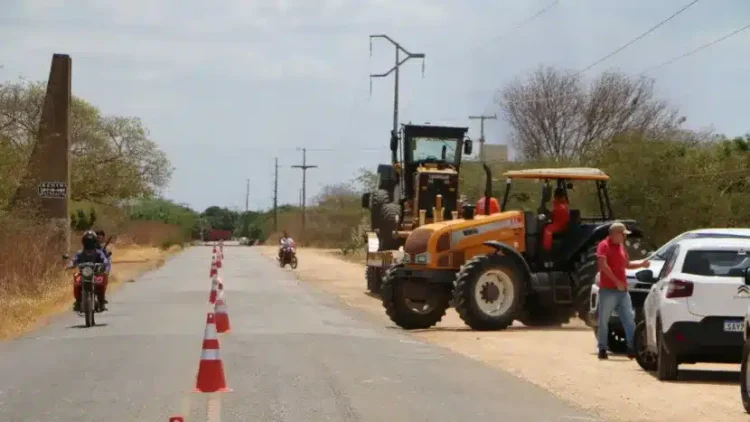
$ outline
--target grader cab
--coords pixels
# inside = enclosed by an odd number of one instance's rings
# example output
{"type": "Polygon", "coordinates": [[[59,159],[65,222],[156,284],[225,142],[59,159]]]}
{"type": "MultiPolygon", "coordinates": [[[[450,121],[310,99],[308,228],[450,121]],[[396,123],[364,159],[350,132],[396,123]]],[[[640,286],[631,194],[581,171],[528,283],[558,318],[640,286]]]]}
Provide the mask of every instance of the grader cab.
{"type": "Polygon", "coordinates": [[[459,176],[462,154],[472,154],[472,141],[466,137],[467,127],[459,127],[404,124],[399,134],[392,133],[390,144],[392,163],[378,166],[377,190],[362,195],[362,207],[370,210],[371,230],[366,234],[368,258],[366,274],[368,289],[373,293],[378,293],[384,271],[397,256],[406,239],[413,230],[422,225],[459,218],[459,176]]]}
{"type": "MultiPolygon", "coordinates": [[[[530,326],[564,324],[576,313],[583,317],[588,309],[588,294],[596,272],[596,244],[607,235],[609,227],[614,221],[607,188],[608,177],[602,170],[587,168],[513,170],[505,173],[506,185],[500,213],[474,216],[469,206],[462,219],[426,224],[414,230],[405,241],[403,258],[387,270],[381,289],[381,297],[388,316],[398,325],[406,329],[427,328],[439,322],[451,303],[467,326],[477,330],[494,330],[507,328],[515,319],[530,326]],[[566,191],[573,189],[573,182],[591,182],[595,184],[600,210],[597,216],[581,217],[580,210],[571,209],[568,228],[554,237],[552,250],[542,249],[542,234],[545,226],[551,223],[547,206],[551,198],[552,184],[566,191]],[[541,182],[541,201],[537,211],[513,210],[509,205],[511,188],[515,179],[535,179],[541,182]]],[[[640,232],[633,220],[620,220],[637,236],[640,232]]],[[[485,165],[488,183],[493,179],[485,165]]]]}

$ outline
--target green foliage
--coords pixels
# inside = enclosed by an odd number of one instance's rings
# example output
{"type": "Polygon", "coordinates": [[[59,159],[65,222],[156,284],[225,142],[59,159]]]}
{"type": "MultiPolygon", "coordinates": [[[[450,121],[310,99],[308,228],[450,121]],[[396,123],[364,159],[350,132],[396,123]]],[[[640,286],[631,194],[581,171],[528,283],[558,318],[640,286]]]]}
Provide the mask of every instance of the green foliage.
{"type": "Polygon", "coordinates": [[[83,209],[79,208],[74,212],[70,214],[70,225],[71,229],[78,231],[83,231],[92,229],[97,221],[97,215],[96,210],[92,207],[88,213],[88,215],[83,209]]]}
{"type": "Polygon", "coordinates": [[[196,212],[185,205],[176,203],[167,199],[155,198],[150,199],[143,199],[136,201],[129,206],[129,216],[132,220],[155,221],[177,226],[181,227],[185,236],[194,238],[195,228],[200,224],[201,220],[200,216],[196,212]]]}

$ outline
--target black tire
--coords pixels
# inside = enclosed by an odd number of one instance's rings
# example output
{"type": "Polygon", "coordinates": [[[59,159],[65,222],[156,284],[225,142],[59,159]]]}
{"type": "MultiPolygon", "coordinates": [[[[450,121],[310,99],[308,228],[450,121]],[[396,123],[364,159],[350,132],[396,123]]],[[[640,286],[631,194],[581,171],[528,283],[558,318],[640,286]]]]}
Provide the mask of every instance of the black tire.
{"type": "Polygon", "coordinates": [[[85,323],[86,327],[90,327],[95,325],[95,319],[94,315],[95,311],[95,305],[93,295],[94,294],[90,292],[86,292],[85,295],[83,304],[85,317],[85,323]]]}
{"type": "Polygon", "coordinates": [[[577,291],[575,295],[574,306],[579,318],[586,323],[590,327],[592,323],[589,318],[590,302],[591,287],[594,283],[596,275],[598,271],[598,266],[596,254],[596,244],[587,249],[580,255],[575,263],[574,270],[575,279],[577,283],[577,291]]]}
{"type": "Polygon", "coordinates": [[[627,341],[624,332],[610,329],[608,333],[608,347],[609,351],[615,354],[624,354],[628,352],[627,341]]]}
{"type": "Polygon", "coordinates": [[[403,267],[403,264],[397,264],[386,270],[381,289],[381,300],[386,313],[393,322],[400,327],[407,330],[429,328],[437,324],[445,314],[449,306],[451,295],[448,286],[433,284],[431,288],[431,294],[426,311],[418,312],[409,304],[410,300],[405,295],[405,287],[410,281],[396,276],[394,269],[403,267]]]}
{"type": "Polygon", "coordinates": [[[374,230],[380,228],[381,216],[381,209],[383,205],[389,203],[389,195],[387,191],[383,189],[379,189],[371,193],[370,214],[371,230],[374,230]]]}
{"type": "Polygon", "coordinates": [[[741,397],[744,408],[746,413],[750,413],[750,381],[748,372],[748,368],[750,356],[750,341],[745,340],[743,351],[743,356],[741,366],[741,380],[740,384],[741,388],[741,397]]]}
{"type": "Polygon", "coordinates": [[[520,313],[526,298],[526,281],[511,258],[497,254],[477,256],[466,262],[458,273],[454,293],[454,302],[456,310],[463,321],[474,330],[501,330],[507,328],[520,313]],[[499,299],[499,289],[497,285],[485,281],[483,286],[478,286],[481,276],[490,271],[496,271],[506,279],[501,282],[508,282],[505,287],[512,286],[512,297],[507,307],[497,314],[490,314],[481,309],[481,305],[478,300],[490,303],[499,299]],[[480,288],[478,299],[475,291],[480,288]]]}
{"type": "Polygon", "coordinates": [[[399,227],[399,220],[401,212],[401,208],[398,204],[392,203],[382,205],[380,212],[381,218],[379,223],[380,225],[378,234],[380,247],[379,250],[397,250],[400,245],[400,240],[395,235],[399,227]]]}
{"type": "Polygon", "coordinates": [[[648,351],[647,346],[646,331],[647,333],[645,321],[641,321],[636,326],[634,340],[635,358],[640,367],[646,371],[652,372],[657,370],[657,357],[655,353],[648,351]]]}
{"type": "Polygon", "coordinates": [[[571,313],[570,308],[562,308],[551,304],[547,305],[540,303],[538,297],[529,297],[525,305],[525,309],[517,319],[527,327],[548,327],[561,326],[570,322],[571,313]]]}
{"type": "Polygon", "coordinates": [[[661,381],[667,381],[676,380],[678,377],[678,366],[677,357],[675,356],[667,350],[664,337],[660,324],[657,323],[657,341],[658,345],[657,368],[657,378],[661,381]]]}
{"type": "Polygon", "coordinates": [[[293,270],[297,268],[298,262],[297,257],[295,256],[293,257],[292,257],[290,262],[290,266],[293,270]]]}
{"type": "Polygon", "coordinates": [[[366,269],[365,274],[367,282],[367,290],[371,293],[376,295],[380,294],[383,281],[383,272],[382,268],[377,267],[367,266],[366,269]]]}

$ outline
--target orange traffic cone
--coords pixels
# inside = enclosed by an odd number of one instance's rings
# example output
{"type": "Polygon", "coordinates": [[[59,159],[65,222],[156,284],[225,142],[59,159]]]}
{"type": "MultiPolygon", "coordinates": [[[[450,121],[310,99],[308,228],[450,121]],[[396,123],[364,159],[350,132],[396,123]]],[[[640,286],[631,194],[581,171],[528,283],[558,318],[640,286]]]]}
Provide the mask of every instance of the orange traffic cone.
{"type": "Polygon", "coordinates": [[[224,298],[224,294],[223,290],[220,290],[215,306],[215,314],[216,328],[218,333],[226,333],[231,331],[230,323],[228,313],[228,308],[226,302],[224,298]]]}
{"type": "Polygon", "coordinates": [[[214,313],[208,313],[200,362],[196,382],[196,386],[195,391],[205,393],[223,392],[232,391],[227,386],[222,362],[219,351],[220,347],[215,323],[215,317],[214,313]]]}
{"type": "Polygon", "coordinates": [[[217,298],[220,281],[218,275],[214,275],[216,276],[212,277],[211,289],[209,297],[209,303],[211,304],[215,304],[217,298]]]}
{"type": "Polygon", "coordinates": [[[184,418],[181,416],[173,416],[169,418],[169,422],[184,422],[184,418]]]}
{"type": "Polygon", "coordinates": [[[210,271],[210,277],[213,278],[217,276],[218,274],[218,270],[216,264],[216,257],[214,256],[212,256],[210,271]]]}
{"type": "Polygon", "coordinates": [[[216,255],[216,267],[218,268],[222,268],[222,261],[223,257],[222,257],[221,253],[220,253],[216,255]]]}

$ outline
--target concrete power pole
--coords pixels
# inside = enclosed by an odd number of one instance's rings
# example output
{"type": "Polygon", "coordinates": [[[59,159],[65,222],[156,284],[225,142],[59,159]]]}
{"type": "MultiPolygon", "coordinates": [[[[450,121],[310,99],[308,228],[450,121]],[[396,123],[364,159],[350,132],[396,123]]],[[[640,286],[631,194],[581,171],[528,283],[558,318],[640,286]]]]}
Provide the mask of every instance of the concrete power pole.
{"type": "Polygon", "coordinates": [[[302,170],[302,196],[301,200],[302,214],[302,228],[303,234],[305,233],[306,213],[306,170],[319,167],[316,165],[308,165],[306,161],[306,148],[302,148],[303,157],[301,165],[294,165],[290,167],[294,168],[298,168],[302,170]]]}
{"type": "MultiPolygon", "coordinates": [[[[370,55],[372,55],[372,38],[384,38],[394,45],[395,49],[395,64],[391,69],[384,73],[378,74],[370,74],[370,96],[372,92],[372,78],[381,78],[386,77],[395,71],[394,80],[394,101],[393,120],[392,135],[396,134],[398,130],[399,95],[399,70],[400,66],[412,58],[420,58],[423,60],[422,65],[422,76],[424,77],[425,61],[425,53],[411,53],[402,47],[398,42],[383,34],[377,35],[370,35],[370,55]],[[400,52],[402,52],[407,56],[400,60],[400,52]]],[[[395,150],[392,154],[393,162],[397,159],[395,150]]]]}
{"type": "Polygon", "coordinates": [[[250,185],[250,181],[251,180],[247,179],[246,192],[245,208],[245,212],[246,214],[249,210],[249,199],[250,185]]]}
{"type": "Polygon", "coordinates": [[[484,124],[485,120],[496,120],[498,116],[494,115],[482,115],[478,116],[469,116],[469,119],[473,120],[480,119],[480,139],[479,141],[480,145],[479,158],[480,162],[484,162],[484,143],[485,145],[484,124]]]}
{"type": "Polygon", "coordinates": [[[278,167],[279,167],[278,163],[278,159],[276,156],[275,161],[274,184],[273,207],[274,214],[273,215],[273,221],[274,233],[278,231],[278,167]]]}

